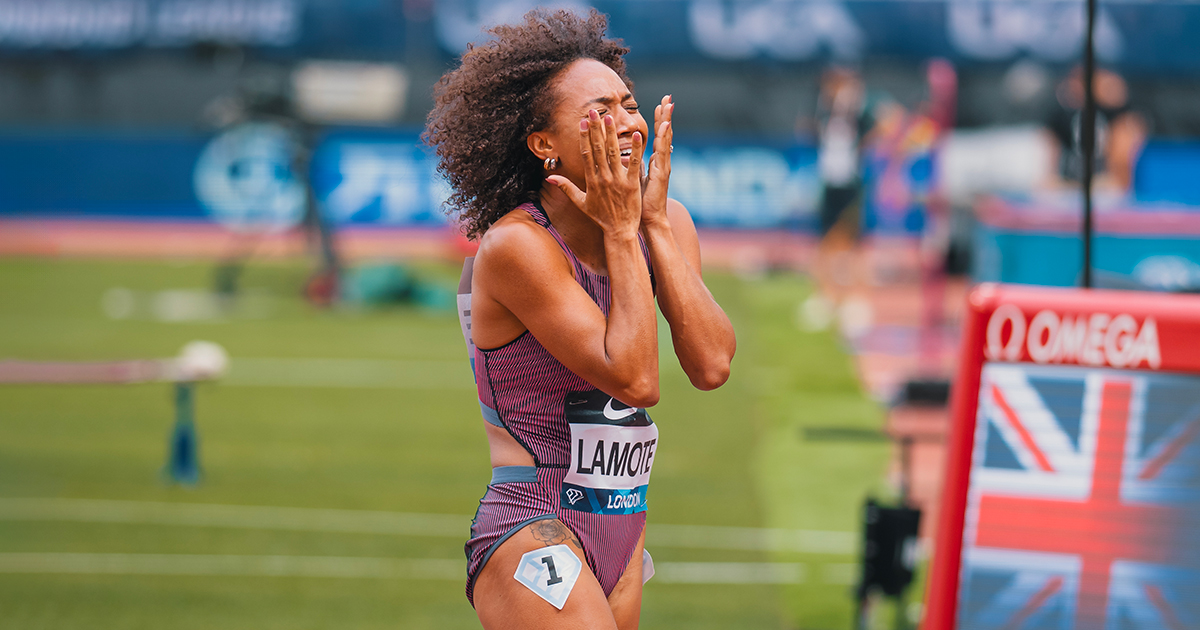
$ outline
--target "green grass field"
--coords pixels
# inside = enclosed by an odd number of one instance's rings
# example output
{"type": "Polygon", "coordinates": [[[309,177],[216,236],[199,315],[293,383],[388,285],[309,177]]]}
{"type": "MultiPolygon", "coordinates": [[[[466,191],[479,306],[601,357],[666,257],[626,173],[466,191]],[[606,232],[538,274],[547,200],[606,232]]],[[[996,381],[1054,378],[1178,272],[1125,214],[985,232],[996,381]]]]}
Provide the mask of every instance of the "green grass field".
{"type": "MultiPolygon", "coordinates": [[[[205,478],[195,489],[170,486],[160,477],[172,414],[170,387],[163,384],[120,386],[0,386],[0,628],[225,628],[478,628],[458,577],[440,568],[460,563],[469,521],[489,476],[486,446],[455,315],[405,308],[317,311],[295,297],[307,271],[302,264],[255,264],[243,275],[243,287],[269,297],[267,311],[220,321],[164,322],[145,317],[111,320],[100,309],[105,290],[122,286],[146,297],[156,291],[208,287],[212,266],[202,263],[11,260],[0,261],[0,359],[87,360],[173,356],[187,340],[204,339],[223,344],[235,361],[226,381],[199,386],[196,408],[205,478]],[[74,516],[6,517],[2,502],[16,498],[75,499],[358,510],[444,515],[416,533],[349,531],[303,526],[258,527],[74,516]],[[110,567],[103,573],[41,567],[58,554],[266,556],[435,561],[427,575],[320,578],[312,575],[156,575],[110,567]],[[352,359],[392,370],[391,378],[358,387],[314,381],[255,381],[254,366],[287,363],[262,359],[352,359]]],[[[801,550],[742,550],[656,544],[655,524],[856,532],[861,502],[870,491],[881,495],[888,447],[881,444],[804,442],[804,426],[879,427],[883,412],[862,394],[847,357],[831,333],[803,333],[792,323],[796,306],[810,289],[802,278],[785,274],[750,281],[712,272],[710,286],[735,323],[740,343],[729,384],[710,394],[692,390],[670,355],[669,337],[663,337],[662,401],[651,413],[660,427],[647,544],[657,563],[784,563],[801,566],[801,582],[787,585],[717,585],[652,580],[646,587],[642,628],[848,628],[854,553],[801,550]]],[[[421,273],[450,284],[457,270],[428,264],[421,273]]]]}

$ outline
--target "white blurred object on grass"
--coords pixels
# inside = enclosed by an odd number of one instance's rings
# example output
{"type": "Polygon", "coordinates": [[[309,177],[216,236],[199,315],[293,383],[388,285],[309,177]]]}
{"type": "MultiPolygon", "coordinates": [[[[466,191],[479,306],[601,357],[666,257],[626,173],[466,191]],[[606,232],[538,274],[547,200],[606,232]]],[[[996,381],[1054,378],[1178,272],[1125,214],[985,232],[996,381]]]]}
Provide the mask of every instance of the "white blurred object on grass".
{"type": "Polygon", "coordinates": [[[223,347],[216,343],[208,341],[196,340],[185,345],[180,355],[175,361],[178,376],[180,380],[188,381],[209,380],[218,378],[226,372],[229,364],[229,357],[223,347]]]}
{"type": "Polygon", "coordinates": [[[797,311],[797,323],[799,328],[808,332],[817,332],[825,330],[833,323],[835,312],[832,302],[819,293],[814,293],[801,303],[797,311]]]}
{"type": "Polygon", "coordinates": [[[149,359],[114,361],[92,361],[58,362],[15,360],[0,360],[0,384],[97,384],[102,383],[125,384],[152,382],[164,382],[187,383],[220,378],[228,368],[229,360],[226,351],[217,343],[205,341],[194,341],[185,345],[179,356],[165,359],[149,359]]]}

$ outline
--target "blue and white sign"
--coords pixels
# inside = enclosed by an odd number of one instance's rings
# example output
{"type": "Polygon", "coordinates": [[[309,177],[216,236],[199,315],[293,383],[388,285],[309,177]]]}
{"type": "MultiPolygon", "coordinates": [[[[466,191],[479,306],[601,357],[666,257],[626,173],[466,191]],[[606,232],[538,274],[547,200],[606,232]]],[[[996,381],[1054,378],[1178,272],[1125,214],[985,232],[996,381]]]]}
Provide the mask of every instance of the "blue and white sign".
{"type": "Polygon", "coordinates": [[[785,227],[805,227],[810,224],[820,197],[820,184],[816,170],[816,151],[807,147],[780,148],[761,145],[691,145],[677,143],[672,156],[670,195],[685,205],[698,225],[709,227],[764,228],[785,227]]]}
{"type": "MultiPolygon", "coordinates": [[[[212,220],[238,231],[267,231],[287,229],[302,221],[308,194],[304,180],[293,171],[298,142],[288,128],[256,123],[239,126],[218,135],[161,132],[52,134],[10,133],[0,138],[0,216],[80,216],[122,219],[169,219],[212,220]]],[[[698,227],[811,229],[819,193],[814,147],[734,138],[689,140],[676,135],[670,195],[687,205],[698,227]]],[[[311,191],[321,211],[336,225],[393,227],[446,225],[449,221],[443,206],[451,192],[445,179],[436,170],[436,159],[415,132],[377,130],[335,130],[318,141],[310,165],[311,191]]]]}
{"type": "Polygon", "coordinates": [[[200,42],[218,42],[271,47],[288,46],[297,42],[301,35],[301,20],[307,3],[303,0],[0,0],[0,48],[35,50],[40,49],[115,49],[139,46],[160,47],[185,46],[200,42]]]}
{"type": "MultiPolygon", "coordinates": [[[[1084,4],[1082,0],[654,0],[435,0],[420,2],[290,0],[0,0],[0,54],[24,54],[53,50],[116,50],[136,48],[181,48],[203,42],[238,44],[275,55],[309,58],[357,58],[394,62],[410,54],[456,56],[485,37],[484,28],[515,21],[537,6],[585,11],[592,6],[610,17],[610,33],[629,44],[635,66],[756,60],[789,63],[828,59],[851,61],[872,57],[947,58],[959,64],[1000,62],[1031,58],[1053,63],[1068,63],[1079,56],[1084,37],[1084,4]]],[[[1097,8],[1096,51],[1101,60],[1120,69],[1200,72],[1200,4],[1167,0],[1106,0],[1097,8]]]]}
{"type": "Polygon", "coordinates": [[[448,184],[436,171],[436,163],[414,134],[382,134],[370,135],[348,132],[330,136],[318,150],[313,167],[313,185],[328,217],[336,223],[371,224],[387,226],[410,225],[435,225],[447,222],[442,207],[450,192],[448,184]]]}
{"type": "MultiPolygon", "coordinates": [[[[691,142],[676,138],[669,194],[686,205],[698,226],[711,227],[758,228],[807,228],[812,222],[821,189],[815,169],[816,151],[809,146],[756,143],[733,140],[691,142]]],[[[448,221],[442,209],[451,192],[445,179],[436,172],[436,160],[414,134],[351,131],[332,134],[321,145],[314,160],[313,183],[318,199],[335,223],[393,225],[435,225],[448,221]]]]}
{"type": "Polygon", "coordinates": [[[276,125],[252,123],[238,126],[219,135],[211,141],[197,160],[194,177],[196,195],[215,220],[236,232],[275,232],[292,228],[302,220],[307,200],[307,190],[304,181],[294,176],[293,163],[298,153],[298,144],[290,131],[276,125]]]}

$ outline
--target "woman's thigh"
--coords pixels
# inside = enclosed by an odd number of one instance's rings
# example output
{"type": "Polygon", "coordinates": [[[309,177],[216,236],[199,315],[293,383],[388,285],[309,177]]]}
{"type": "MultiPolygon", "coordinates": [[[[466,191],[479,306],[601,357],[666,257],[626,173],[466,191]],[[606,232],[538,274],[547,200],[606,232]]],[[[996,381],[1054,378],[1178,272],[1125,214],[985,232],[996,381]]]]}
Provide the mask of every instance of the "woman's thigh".
{"type": "MultiPolygon", "coordinates": [[[[603,590],[588,566],[580,542],[567,526],[555,519],[547,519],[532,523],[511,536],[494,551],[476,579],[474,590],[474,602],[477,614],[485,630],[627,630],[626,626],[618,626],[603,590]],[[523,557],[530,552],[554,547],[563,544],[578,560],[577,578],[560,610],[514,576],[523,557]]],[[[535,566],[529,569],[530,576],[536,574],[538,568],[544,572],[538,575],[542,580],[549,581],[571,576],[558,574],[564,567],[554,568],[553,559],[548,553],[549,561],[533,557],[535,566]]]]}
{"type": "Polygon", "coordinates": [[[643,587],[643,553],[645,534],[644,529],[637,545],[622,576],[608,597],[610,608],[619,630],[637,630],[639,622],[643,587]]]}

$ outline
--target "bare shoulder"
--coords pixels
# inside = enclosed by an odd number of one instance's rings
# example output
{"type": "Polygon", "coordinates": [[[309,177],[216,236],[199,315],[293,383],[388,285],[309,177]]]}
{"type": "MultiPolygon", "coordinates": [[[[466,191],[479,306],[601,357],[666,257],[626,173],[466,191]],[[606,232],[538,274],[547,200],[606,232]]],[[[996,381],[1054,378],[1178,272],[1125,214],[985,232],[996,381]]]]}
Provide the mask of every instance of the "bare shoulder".
{"type": "Polygon", "coordinates": [[[668,198],[667,205],[667,215],[672,227],[678,233],[681,229],[684,234],[690,234],[694,236],[696,232],[695,224],[687,208],[680,202],[673,198],[668,198]]]}
{"type": "Polygon", "coordinates": [[[535,222],[529,214],[522,210],[514,210],[494,223],[481,238],[479,249],[476,256],[476,265],[498,265],[508,268],[512,266],[524,267],[549,262],[555,257],[562,259],[561,249],[547,230],[535,222]]]}
{"type": "Polygon", "coordinates": [[[481,238],[474,265],[476,279],[494,287],[528,282],[536,278],[541,281],[557,276],[559,272],[572,273],[571,268],[560,247],[547,230],[535,222],[529,214],[522,210],[514,210],[494,223],[481,238]]]}

